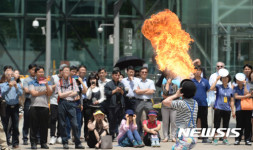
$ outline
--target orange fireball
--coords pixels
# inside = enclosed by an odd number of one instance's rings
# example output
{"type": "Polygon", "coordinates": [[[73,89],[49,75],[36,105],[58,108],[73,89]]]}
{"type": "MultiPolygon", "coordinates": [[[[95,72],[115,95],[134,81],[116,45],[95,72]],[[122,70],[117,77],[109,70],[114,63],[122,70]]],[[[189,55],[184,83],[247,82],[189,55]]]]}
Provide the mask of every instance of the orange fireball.
{"type": "Polygon", "coordinates": [[[160,70],[163,71],[166,69],[168,69],[183,78],[189,78],[190,74],[194,71],[194,67],[191,59],[188,53],[190,47],[190,43],[194,41],[187,32],[186,32],[181,28],[181,24],[176,14],[167,9],[157,14],[152,15],[150,19],[146,19],[142,27],[142,32],[145,37],[150,40],[152,45],[155,50],[156,56],[155,58],[160,70]]]}

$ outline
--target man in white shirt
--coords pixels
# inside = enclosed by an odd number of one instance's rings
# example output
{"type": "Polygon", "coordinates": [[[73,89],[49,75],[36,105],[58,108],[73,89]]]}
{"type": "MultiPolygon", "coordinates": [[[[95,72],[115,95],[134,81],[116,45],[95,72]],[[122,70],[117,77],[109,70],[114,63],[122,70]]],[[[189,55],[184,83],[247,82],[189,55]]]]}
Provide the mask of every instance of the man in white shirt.
{"type": "Polygon", "coordinates": [[[126,108],[125,108],[126,110],[130,109],[135,110],[136,94],[134,92],[134,86],[138,85],[137,84],[137,81],[139,81],[139,79],[134,77],[135,72],[133,66],[129,66],[127,69],[127,73],[128,77],[124,78],[121,82],[124,84],[125,88],[125,89],[127,93],[125,97],[126,108]]]}
{"type": "Polygon", "coordinates": [[[106,78],[107,74],[107,72],[105,68],[101,68],[98,70],[98,74],[99,78],[98,83],[100,90],[101,92],[102,90],[101,97],[105,98],[103,99],[104,100],[100,102],[100,103],[102,107],[102,111],[104,111],[104,113],[108,115],[106,106],[104,102],[106,99],[106,97],[104,91],[104,87],[106,84],[107,83],[111,81],[111,80],[106,78]]]}

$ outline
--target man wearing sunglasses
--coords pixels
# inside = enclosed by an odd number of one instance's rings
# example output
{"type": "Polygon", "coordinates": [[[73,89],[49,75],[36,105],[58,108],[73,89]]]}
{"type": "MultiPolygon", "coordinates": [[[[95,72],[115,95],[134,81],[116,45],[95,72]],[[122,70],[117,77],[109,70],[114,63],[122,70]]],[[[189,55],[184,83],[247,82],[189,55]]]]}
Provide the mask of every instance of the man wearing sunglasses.
{"type": "Polygon", "coordinates": [[[153,109],[151,99],[152,99],[156,89],[153,81],[149,79],[147,79],[148,73],[148,69],[147,67],[143,67],[140,69],[140,73],[141,79],[137,81],[137,82],[134,88],[134,92],[136,93],[136,104],[135,102],[136,107],[135,112],[137,116],[136,121],[138,127],[138,131],[142,136],[142,128],[141,117],[144,110],[145,110],[146,114],[148,114],[149,110],[153,109]]]}

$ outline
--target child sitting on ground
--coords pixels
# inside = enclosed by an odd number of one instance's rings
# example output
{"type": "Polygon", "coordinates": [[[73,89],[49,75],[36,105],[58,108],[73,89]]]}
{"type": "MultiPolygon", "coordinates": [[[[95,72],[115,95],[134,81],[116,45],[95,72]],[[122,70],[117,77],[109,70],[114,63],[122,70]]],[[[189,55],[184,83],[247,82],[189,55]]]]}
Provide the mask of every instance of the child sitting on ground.
{"type": "Polygon", "coordinates": [[[119,145],[123,147],[136,147],[134,148],[140,147],[144,147],[142,140],[137,130],[136,117],[133,110],[129,109],[126,111],[125,117],[121,122],[119,130],[119,134],[117,138],[118,140],[119,145]]]}
{"type": "Polygon", "coordinates": [[[161,127],[161,124],[159,120],[157,120],[157,112],[154,110],[150,110],[148,114],[148,120],[144,120],[143,123],[143,128],[145,132],[144,135],[144,143],[146,146],[159,147],[160,147],[160,138],[159,131],[161,127]]]}

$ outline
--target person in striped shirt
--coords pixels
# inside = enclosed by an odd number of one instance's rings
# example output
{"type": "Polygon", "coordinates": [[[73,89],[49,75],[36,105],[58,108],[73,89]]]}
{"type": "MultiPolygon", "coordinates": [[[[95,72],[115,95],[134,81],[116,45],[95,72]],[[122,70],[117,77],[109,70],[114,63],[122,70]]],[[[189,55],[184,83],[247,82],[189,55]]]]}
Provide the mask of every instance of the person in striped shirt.
{"type": "MultiPolygon", "coordinates": [[[[176,123],[178,129],[177,133],[178,132],[180,128],[186,129],[187,128],[195,128],[195,125],[197,117],[198,107],[198,103],[193,98],[195,94],[196,90],[196,86],[195,86],[194,82],[188,79],[186,79],[181,82],[180,86],[181,88],[173,95],[166,98],[163,102],[164,105],[175,109],[177,110],[176,123]],[[183,100],[178,100],[181,96],[183,100]]],[[[197,139],[190,137],[182,137],[182,136],[177,139],[176,143],[172,148],[172,149],[176,149],[179,147],[183,147],[187,149],[192,149],[195,144],[196,144],[197,140],[197,139]]]]}

